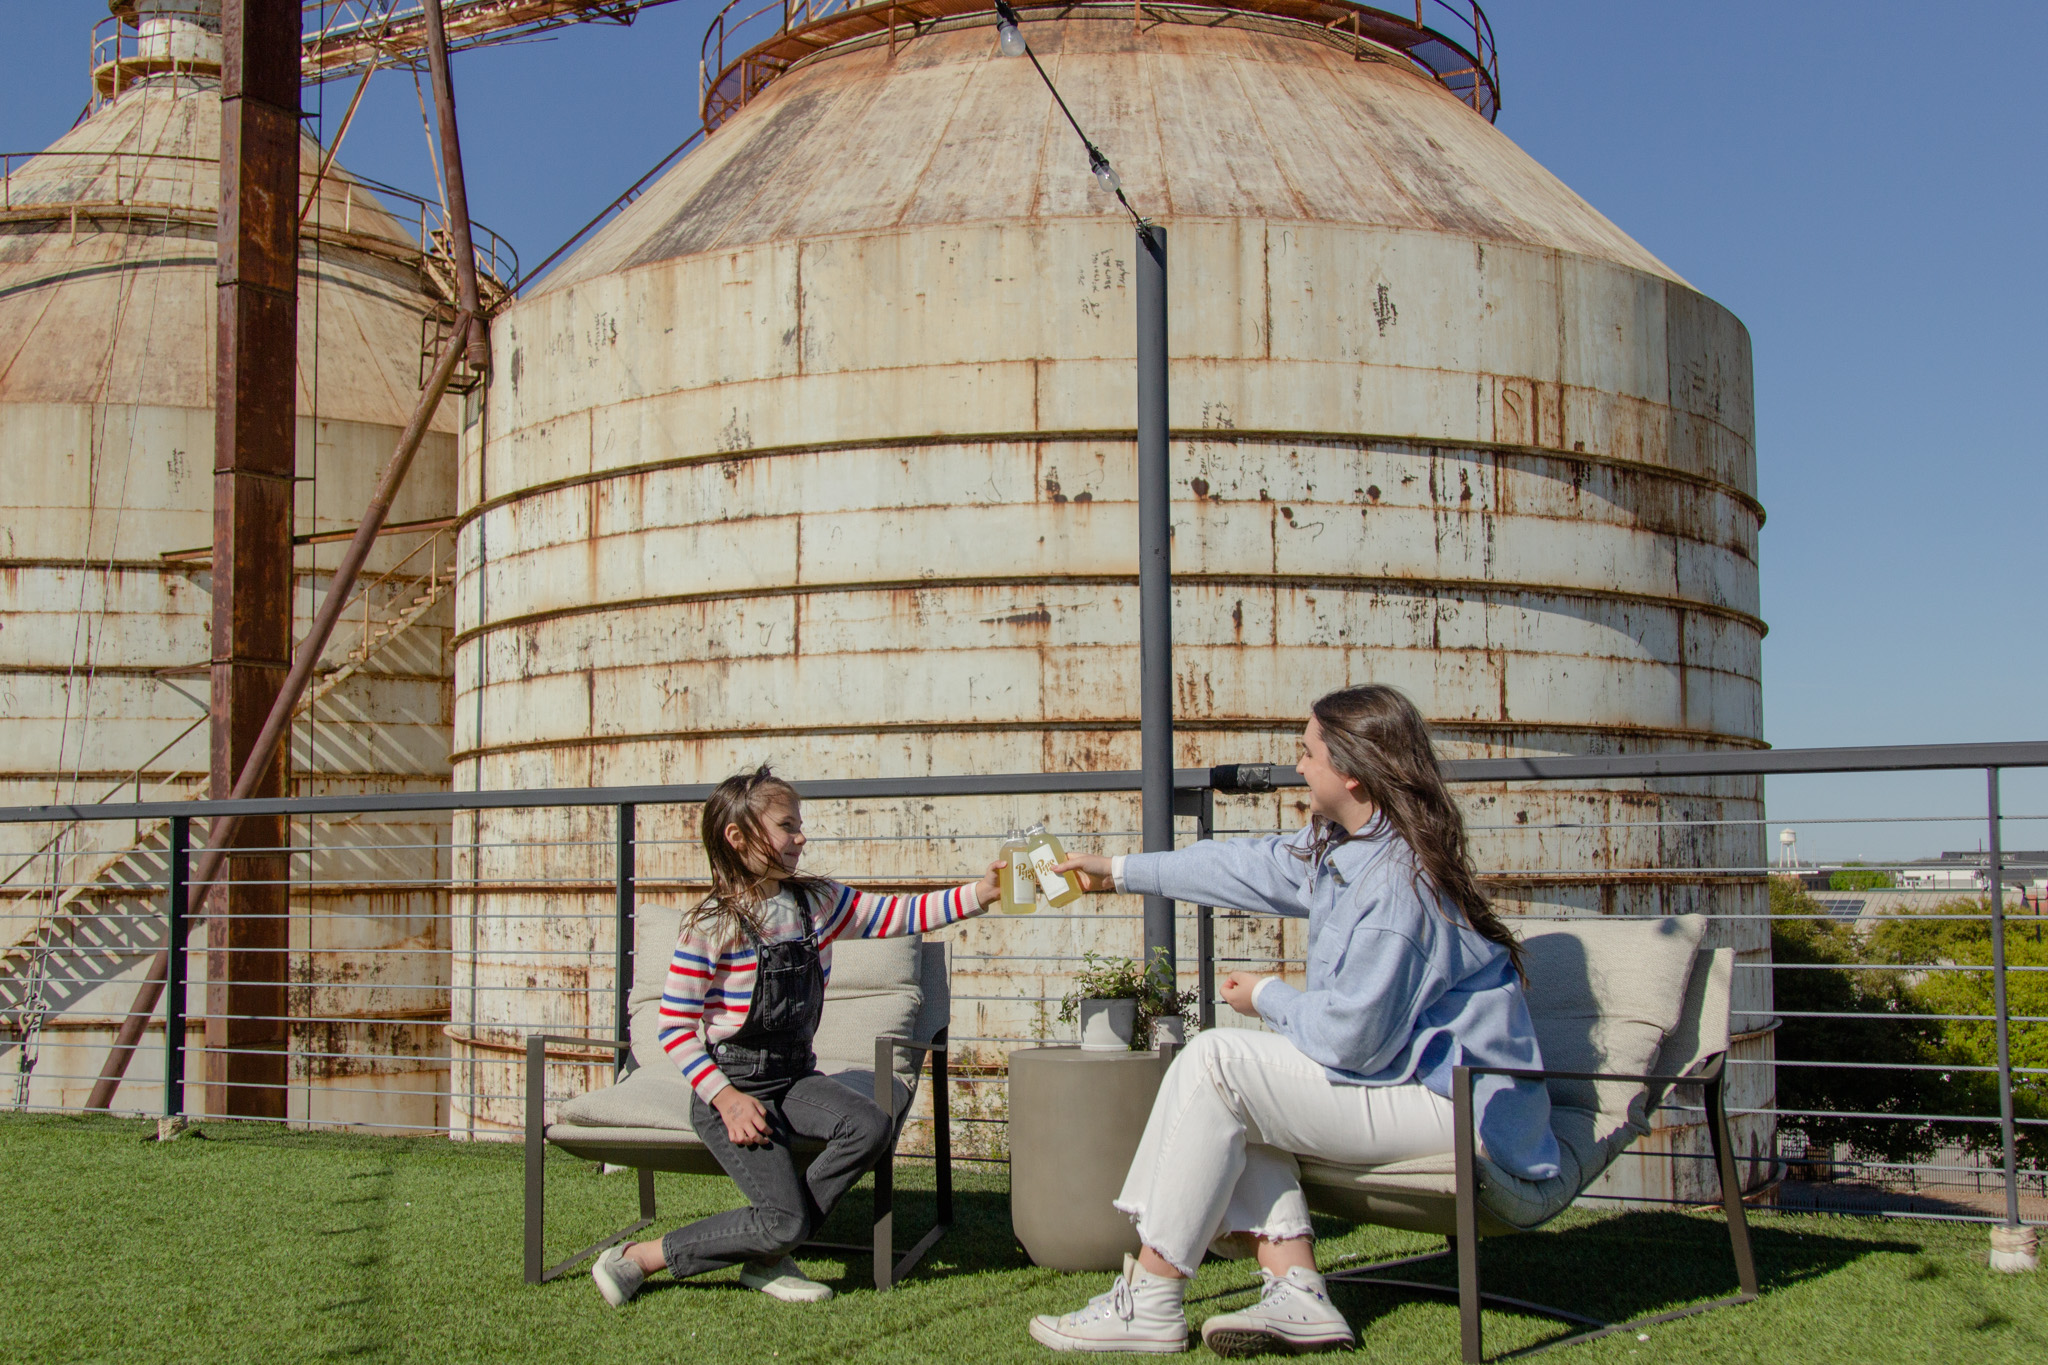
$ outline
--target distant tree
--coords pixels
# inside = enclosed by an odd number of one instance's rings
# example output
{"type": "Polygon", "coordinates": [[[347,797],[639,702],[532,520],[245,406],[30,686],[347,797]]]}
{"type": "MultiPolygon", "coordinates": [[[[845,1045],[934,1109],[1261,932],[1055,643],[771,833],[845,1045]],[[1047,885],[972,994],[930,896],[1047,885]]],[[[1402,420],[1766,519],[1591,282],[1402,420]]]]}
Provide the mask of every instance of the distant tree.
{"type": "Polygon", "coordinates": [[[1895,879],[1890,872],[1865,867],[1852,863],[1832,872],[1829,882],[1830,889],[1837,891],[1865,891],[1891,889],[1895,886],[1895,879]]]}
{"type": "MultiPolygon", "coordinates": [[[[1923,1161],[1939,1142],[1995,1152],[2001,1139],[1997,1124],[1905,1118],[1909,1115],[1998,1116],[1996,1072],[1966,1069],[1995,1066],[1995,1026],[1989,1019],[1952,1021],[1911,1017],[1942,1014],[1993,1015],[1989,925],[1982,919],[1940,919],[1989,913],[1983,900],[1948,901],[1921,915],[1889,916],[1868,933],[1829,918],[1793,878],[1771,879],[1771,910],[1772,930],[1776,1006],[1781,1012],[1832,1016],[1785,1019],[1777,1035],[1779,1108],[1821,1113],[1788,1121],[1819,1143],[1845,1142],[1858,1157],[1887,1161],[1923,1161]],[[1803,1066],[1798,1063],[1849,1061],[1860,1066],[1803,1066]],[[1986,970],[1939,970],[1977,965],[1986,970]]],[[[2048,1067],[2048,1026],[2018,1023],[2010,1025],[2016,1117],[2048,1119],[2048,1077],[2025,1075],[2019,1067],[2048,1067]]],[[[2048,972],[2009,972],[2008,1003],[2011,1017],[2048,1017],[2048,972]]],[[[2048,966],[2048,946],[2033,941],[2031,924],[2007,927],[2008,966],[2048,966]]],[[[2023,1164],[2048,1165],[2048,1131],[2023,1125],[2017,1134],[2023,1164]]]]}
{"type": "Polygon", "coordinates": [[[1776,1037],[1778,1107],[1824,1114],[1789,1120],[1819,1144],[1846,1143],[1859,1156],[1877,1160],[1918,1161],[1930,1155],[1938,1139],[1932,1124],[1888,1118],[1833,1117],[1825,1111],[1876,1115],[1941,1113],[1946,1091],[1938,1072],[1920,1069],[1940,1063],[1940,1025],[1897,1016],[1917,1013],[1901,972],[1865,970],[1855,932],[1849,925],[1830,919],[1795,879],[1771,878],[1770,898],[1773,917],[1772,928],[1774,998],[1777,1009],[1787,1014],[1776,1037]],[[1851,1061],[1867,1065],[1799,1065],[1851,1061]]]}

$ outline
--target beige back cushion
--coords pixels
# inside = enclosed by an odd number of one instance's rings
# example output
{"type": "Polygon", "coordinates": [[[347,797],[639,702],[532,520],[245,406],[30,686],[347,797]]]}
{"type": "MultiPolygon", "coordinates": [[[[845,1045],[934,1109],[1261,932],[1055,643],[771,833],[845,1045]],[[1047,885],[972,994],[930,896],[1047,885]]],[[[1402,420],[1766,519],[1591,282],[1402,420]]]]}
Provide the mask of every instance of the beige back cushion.
{"type": "MultiPolygon", "coordinates": [[[[1679,1019],[1706,920],[1700,915],[1634,919],[1607,917],[1554,925],[1523,935],[1528,998],[1545,1068],[1642,1074],[1653,1070],[1665,1036],[1679,1019]]],[[[1554,1104],[1641,1122],[1644,1088],[1631,1082],[1552,1081],[1548,1083],[1554,1104]]]]}
{"type": "MultiPolygon", "coordinates": [[[[909,1036],[922,1004],[920,939],[916,936],[883,940],[841,940],[832,946],[833,970],[815,1048],[825,1071],[838,1069],[828,1063],[872,1067],[875,1037],[887,1034],[909,1036]]],[[[634,979],[629,998],[631,1048],[637,1065],[674,1067],[658,1043],[658,1011],[683,914],[681,907],[643,904],[636,906],[634,979]]],[[[914,1070],[919,1057],[911,1053],[898,1059],[899,1072],[914,1070]]]]}

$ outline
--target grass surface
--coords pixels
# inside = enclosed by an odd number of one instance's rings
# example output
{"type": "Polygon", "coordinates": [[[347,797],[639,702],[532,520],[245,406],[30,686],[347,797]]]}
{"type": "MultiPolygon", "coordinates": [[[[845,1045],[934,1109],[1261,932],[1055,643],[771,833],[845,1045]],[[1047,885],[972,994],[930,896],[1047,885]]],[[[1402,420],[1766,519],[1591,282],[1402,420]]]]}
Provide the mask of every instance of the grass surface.
{"type": "MultiPolygon", "coordinates": [[[[110,1118],[0,1117],[0,1359],[22,1362],[388,1360],[519,1362],[797,1362],[855,1360],[1049,1361],[1022,1330],[1031,1313],[1071,1310],[1108,1279],[1036,1269],[1011,1240],[1003,1170],[962,1166],[959,1225],[907,1285],[886,1296],[872,1291],[867,1258],[805,1260],[808,1271],[842,1291],[830,1305],[788,1306],[739,1288],[729,1272],[678,1285],[663,1278],[624,1310],[609,1310],[583,1273],[534,1289],[521,1281],[521,1153],[513,1146],[288,1132],[275,1126],[214,1124],[206,1139],[154,1144],[149,1125],[110,1118]]],[[[1983,1362],[2048,1360],[2048,1280],[1989,1272],[1983,1227],[1810,1215],[1760,1216],[1752,1221],[1765,1296],[1757,1303],[1556,1351],[1551,1361],[1983,1362]]],[[[1733,1291],[1725,1234],[1718,1216],[1632,1213],[1601,1217],[1572,1214],[1543,1232],[1486,1243],[1481,1265],[1488,1289],[1611,1318],[1642,1316],[1733,1291]]],[[[1335,1298],[1361,1333],[1360,1358],[1406,1364],[1458,1361],[1453,1301],[1340,1285],[1335,1298]]],[[[633,1177],[597,1175],[590,1165],[550,1156],[550,1253],[558,1258],[632,1219],[633,1177]]],[[[718,1178],[658,1177],[664,1228],[737,1203],[735,1188],[718,1178]]],[[[1257,1278],[1247,1263],[1209,1263],[1190,1293],[1193,1320],[1245,1305],[1257,1278]]],[[[1322,1236],[1323,1264],[1430,1249],[1415,1235],[1331,1225],[1322,1236]]],[[[1489,1355],[1567,1335],[1547,1319],[1488,1311],[1489,1355]]],[[[929,1222],[928,1170],[911,1162],[898,1206],[899,1243],[929,1222]]],[[[866,1186],[851,1195],[825,1236],[841,1242],[865,1239],[866,1186]]],[[[1432,1266],[1406,1273],[1443,1282],[1448,1274],[1432,1266]]]]}

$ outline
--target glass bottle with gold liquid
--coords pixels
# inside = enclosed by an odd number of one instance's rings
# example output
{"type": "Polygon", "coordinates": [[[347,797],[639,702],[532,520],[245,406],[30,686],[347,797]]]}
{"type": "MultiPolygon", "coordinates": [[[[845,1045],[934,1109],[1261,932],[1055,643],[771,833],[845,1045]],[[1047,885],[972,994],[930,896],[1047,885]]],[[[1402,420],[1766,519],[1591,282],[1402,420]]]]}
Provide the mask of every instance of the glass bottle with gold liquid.
{"type": "Polygon", "coordinates": [[[1054,866],[1066,861],[1066,855],[1058,840],[1041,825],[1033,827],[1025,833],[1028,849],[1027,855],[1039,885],[1050,906],[1057,909],[1064,908],[1080,898],[1082,892],[1078,879],[1071,875],[1053,871],[1054,866]]]}
{"type": "Polygon", "coordinates": [[[1022,832],[1010,834],[1002,845],[1000,856],[1006,862],[1000,876],[1000,910],[1006,914],[1029,914],[1035,911],[1038,885],[1030,863],[1028,840],[1022,832]]]}

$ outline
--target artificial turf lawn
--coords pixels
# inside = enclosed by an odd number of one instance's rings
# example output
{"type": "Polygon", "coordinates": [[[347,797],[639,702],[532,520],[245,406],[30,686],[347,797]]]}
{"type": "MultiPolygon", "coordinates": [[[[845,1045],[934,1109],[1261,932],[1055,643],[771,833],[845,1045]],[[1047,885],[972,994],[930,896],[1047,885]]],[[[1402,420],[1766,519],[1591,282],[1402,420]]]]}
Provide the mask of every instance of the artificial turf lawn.
{"type": "MultiPolygon", "coordinates": [[[[662,1277],[632,1305],[610,1310],[581,1270],[540,1288],[521,1282],[521,1152],[516,1146],[292,1132],[270,1125],[212,1124],[205,1139],[154,1144],[150,1125],[116,1118],[0,1116],[1,1359],[19,1362],[377,1360],[520,1362],[782,1362],[931,1359],[1047,1362],[1023,1331],[1031,1313],[1074,1309],[1108,1279],[1033,1268],[1010,1237],[1004,1169],[961,1166],[958,1226],[911,1280],[887,1296],[872,1291],[868,1259],[804,1259],[808,1271],[842,1291],[830,1305],[784,1305],[737,1287],[731,1271],[677,1286],[662,1277]]],[[[1762,1301],[1554,1352],[1550,1359],[1814,1362],[2048,1361],[2048,1280],[1989,1272],[1983,1227],[1806,1215],[1754,1217],[1762,1301]]],[[[1719,1216],[1668,1213],[1572,1214],[1538,1234],[1487,1242],[1481,1262],[1487,1289],[1607,1317],[1638,1317],[1733,1291],[1733,1273],[1719,1216]]],[[[1360,1357],[1405,1364],[1459,1359],[1453,1301],[1338,1285],[1334,1297],[1361,1333],[1360,1357]]],[[[557,1259],[632,1218],[634,1179],[550,1154],[549,1250],[557,1259]]],[[[712,1177],[659,1176],[663,1228],[738,1202],[731,1184],[712,1177]]],[[[1192,1320],[1248,1303],[1257,1276],[1247,1263],[1210,1262],[1190,1292],[1192,1320]]],[[[1420,1236],[1330,1225],[1319,1248],[1323,1263],[1427,1250],[1420,1236]]],[[[911,1162],[900,1180],[897,1240],[905,1245],[930,1218],[929,1167],[911,1162]]],[[[1549,1320],[1488,1311],[1489,1355],[1566,1334],[1549,1320]]],[[[869,1194],[864,1184],[834,1218],[827,1240],[863,1241],[869,1194]]],[[[1403,1272],[1443,1282],[1448,1267],[1403,1272]]]]}

